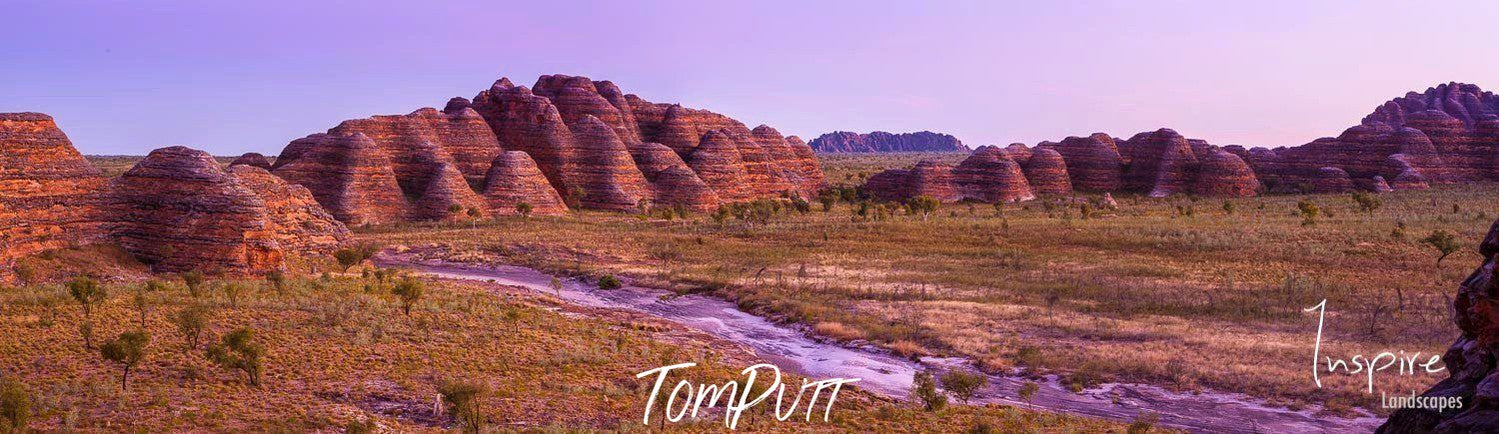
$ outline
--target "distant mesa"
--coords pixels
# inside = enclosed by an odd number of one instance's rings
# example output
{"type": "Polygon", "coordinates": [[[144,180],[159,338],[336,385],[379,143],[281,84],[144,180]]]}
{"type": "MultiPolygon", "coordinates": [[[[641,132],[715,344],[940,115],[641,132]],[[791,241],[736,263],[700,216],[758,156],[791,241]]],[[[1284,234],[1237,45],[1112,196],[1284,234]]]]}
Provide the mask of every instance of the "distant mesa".
{"type": "Polygon", "coordinates": [[[970,149],[954,136],[926,131],[896,134],[880,131],[863,134],[841,131],[821,135],[808,143],[814,151],[824,153],[866,153],[889,152],[968,152],[970,149]]]}
{"type": "Polygon", "coordinates": [[[807,199],[826,183],[813,151],[797,137],[786,137],[767,125],[751,129],[736,120],[709,111],[651,102],[623,92],[611,82],[566,75],[545,75],[529,89],[502,78],[473,98],[451,98],[440,111],[426,107],[406,115],[382,116],[346,121],[330,130],[291,141],[274,164],[273,173],[306,187],[338,219],[349,224],[371,224],[398,221],[459,219],[475,216],[515,214],[518,204],[527,203],[536,215],[557,214],[572,208],[629,211],[668,205],[706,212],[728,202],[796,195],[807,199]]]}

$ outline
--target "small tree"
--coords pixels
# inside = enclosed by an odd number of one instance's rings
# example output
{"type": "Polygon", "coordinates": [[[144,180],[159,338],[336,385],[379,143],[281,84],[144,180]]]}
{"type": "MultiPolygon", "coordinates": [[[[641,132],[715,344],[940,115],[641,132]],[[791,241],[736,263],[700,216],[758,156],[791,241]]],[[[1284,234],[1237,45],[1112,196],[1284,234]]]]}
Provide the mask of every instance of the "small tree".
{"type": "Polygon", "coordinates": [[[1372,216],[1373,212],[1382,206],[1382,200],[1370,192],[1359,191],[1351,193],[1351,198],[1359,208],[1361,210],[1372,216]]]}
{"type": "Polygon", "coordinates": [[[184,338],[185,351],[190,351],[196,349],[201,336],[207,325],[208,309],[202,305],[193,305],[184,308],[170,317],[171,322],[175,325],[184,338]]]}
{"type": "Polygon", "coordinates": [[[150,339],[149,334],[143,330],[123,333],[117,338],[100,346],[100,351],[103,358],[120,364],[123,368],[121,384],[122,390],[126,390],[128,386],[128,379],[131,369],[137,365],[143,358],[145,353],[145,348],[148,344],[150,339]]]}
{"type": "Polygon", "coordinates": [[[437,390],[447,407],[448,414],[458,421],[463,432],[476,433],[480,432],[485,422],[485,418],[481,411],[480,398],[488,392],[487,387],[481,383],[459,380],[447,380],[437,386],[437,390]]]}
{"type": "Polygon", "coordinates": [[[230,282],[223,285],[223,292],[225,297],[228,298],[231,307],[237,308],[240,300],[242,299],[244,294],[248,289],[246,286],[238,282],[230,282]]]}
{"type": "Polygon", "coordinates": [[[940,202],[930,196],[922,195],[908,200],[906,205],[909,211],[913,214],[919,214],[924,222],[932,214],[939,207],[940,202]]]}
{"type": "Polygon", "coordinates": [[[68,283],[69,292],[73,299],[79,303],[84,311],[86,318],[91,318],[91,313],[93,306],[103,302],[107,296],[106,290],[95,280],[86,276],[78,276],[68,283]]]}
{"type": "Polygon", "coordinates": [[[0,431],[19,433],[25,432],[31,413],[32,404],[29,393],[21,383],[10,380],[0,381],[0,422],[4,422],[0,431]]]}
{"type": "Polygon", "coordinates": [[[1030,404],[1035,395],[1039,390],[1039,386],[1037,383],[1028,381],[1018,389],[1017,393],[1018,397],[1028,405],[1030,404]]]}
{"type": "Polygon", "coordinates": [[[1439,255],[1436,260],[1436,265],[1439,270],[1443,259],[1451,254],[1460,250],[1460,247],[1455,239],[1455,235],[1445,230],[1438,229],[1434,231],[1422,240],[1422,242],[1432,247],[1438,251],[1439,255]]]}
{"type": "Polygon", "coordinates": [[[938,391],[936,382],[930,372],[924,371],[919,371],[914,375],[913,382],[913,387],[911,393],[915,399],[919,400],[927,411],[936,411],[940,410],[946,406],[948,400],[947,396],[938,391]]]}
{"type": "Polygon", "coordinates": [[[1306,199],[1302,199],[1297,203],[1298,213],[1302,218],[1302,226],[1309,226],[1316,223],[1316,219],[1321,213],[1320,208],[1314,203],[1306,199]]]}
{"type": "Polygon", "coordinates": [[[84,346],[85,350],[93,350],[94,346],[92,341],[93,337],[93,323],[87,320],[79,325],[79,330],[80,336],[84,342],[84,346]]]}
{"type": "Polygon", "coordinates": [[[1233,202],[1228,201],[1224,201],[1222,207],[1223,212],[1224,211],[1225,215],[1230,215],[1234,214],[1236,208],[1233,202]]]}
{"type": "Polygon", "coordinates": [[[392,289],[392,293],[400,298],[403,311],[406,316],[410,316],[413,305],[417,303],[423,295],[425,290],[423,282],[408,277],[397,283],[392,289]]]}
{"type": "Polygon", "coordinates": [[[141,329],[145,329],[146,325],[147,315],[150,309],[149,288],[154,281],[138,289],[135,293],[133,299],[133,303],[138,312],[139,325],[141,329]]]}
{"type": "Polygon", "coordinates": [[[980,373],[954,369],[942,375],[940,381],[943,388],[952,393],[966,404],[968,403],[978,390],[987,385],[988,381],[988,377],[980,373]]]}
{"type": "Polygon", "coordinates": [[[182,273],[180,275],[191,296],[195,298],[199,297],[201,294],[201,289],[202,285],[205,281],[205,277],[202,271],[194,269],[190,271],[182,273]]]}
{"type": "Polygon", "coordinates": [[[526,202],[521,202],[516,204],[515,208],[518,214],[525,218],[529,218],[534,209],[533,205],[526,202]]]}
{"type": "Polygon", "coordinates": [[[623,286],[622,282],[618,278],[611,274],[605,275],[599,279],[598,286],[600,289],[609,290],[617,289],[623,286]]]}
{"type": "Polygon", "coordinates": [[[463,205],[457,204],[451,204],[447,209],[449,215],[454,216],[460,216],[464,209],[463,205]]]}
{"type": "Polygon", "coordinates": [[[240,328],[222,337],[221,343],[210,346],[206,353],[206,358],[212,362],[227,369],[238,370],[245,373],[251,386],[259,386],[262,369],[262,361],[265,351],[262,345],[255,341],[254,332],[249,328],[240,328]]]}

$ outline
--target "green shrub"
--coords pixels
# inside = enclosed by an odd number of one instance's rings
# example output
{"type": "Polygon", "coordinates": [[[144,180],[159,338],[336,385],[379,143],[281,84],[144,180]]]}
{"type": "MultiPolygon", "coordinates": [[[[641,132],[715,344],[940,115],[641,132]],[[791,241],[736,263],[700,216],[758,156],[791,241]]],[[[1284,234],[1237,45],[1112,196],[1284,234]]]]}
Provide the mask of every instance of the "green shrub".
{"type": "Polygon", "coordinates": [[[123,333],[117,338],[100,346],[100,354],[105,359],[123,365],[121,385],[123,391],[128,388],[128,377],[131,369],[137,365],[143,358],[145,353],[145,348],[148,344],[150,339],[149,334],[143,330],[123,333]]]}
{"type": "Polygon", "coordinates": [[[69,292],[73,299],[79,303],[83,309],[86,317],[91,317],[92,307],[104,301],[107,297],[107,292],[95,279],[85,276],[78,276],[68,283],[69,292]]]}
{"type": "Polygon", "coordinates": [[[954,369],[944,374],[940,378],[940,382],[943,388],[952,393],[966,404],[967,404],[978,390],[988,384],[988,380],[987,376],[980,373],[954,369]]]}
{"type": "Polygon", "coordinates": [[[924,408],[928,411],[938,411],[944,408],[948,401],[947,396],[938,391],[936,382],[930,372],[924,371],[920,371],[915,374],[913,380],[913,387],[911,393],[914,398],[923,404],[924,408]]]}
{"type": "Polygon", "coordinates": [[[605,275],[599,279],[598,285],[600,289],[609,290],[621,288],[623,284],[618,278],[611,274],[605,275]]]}
{"type": "Polygon", "coordinates": [[[0,382],[0,421],[6,432],[24,432],[30,418],[32,402],[29,394],[23,385],[15,381],[5,380],[0,382]]]}
{"type": "Polygon", "coordinates": [[[257,387],[260,383],[260,375],[262,371],[262,361],[265,351],[262,345],[255,340],[253,329],[248,328],[240,328],[224,336],[219,344],[212,345],[206,352],[206,359],[226,369],[238,370],[246,374],[250,385],[257,387]]]}

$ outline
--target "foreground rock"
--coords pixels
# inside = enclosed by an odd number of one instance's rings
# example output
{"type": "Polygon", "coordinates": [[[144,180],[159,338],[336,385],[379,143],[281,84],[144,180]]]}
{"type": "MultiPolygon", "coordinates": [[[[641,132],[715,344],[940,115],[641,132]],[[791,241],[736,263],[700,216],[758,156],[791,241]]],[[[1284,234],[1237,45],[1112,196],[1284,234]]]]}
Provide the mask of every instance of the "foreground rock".
{"type": "Polygon", "coordinates": [[[814,151],[826,153],[864,153],[887,152],[966,152],[970,149],[956,138],[950,135],[925,131],[895,134],[879,131],[863,134],[844,131],[839,131],[821,135],[808,143],[814,151]]]}
{"type": "Polygon", "coordinates": [[[0,282],[8,279],[10,266],[15,259],[45,250],[69,247],[103,240],[103,217],[100,213],[98,192],[105,182],[97,170],[82,157],[50,116],[38,113],[0,113],[0,282]]]}
{"type": "Polygon", "coordinates": [[[347,239],[347,229],[317,205],[309,191],[302,187],[289,184],[261,169],[246,165],[235,166],[227,173],[207,153],[179,146],[157,149],[111,184],[108,194],[109,233],[122,247],[160,273],[193,270],[241,274],[265,272],[282,268],[286,257],[292,254],[326,253],[347,239]]]}
{"type": "Polygon", "coordinates": [[[1424,392],[1422,397],[1455,397],[1462,400],[1460,409],[1441,412],[1424,409],[1401,409],[1392,413],[1387,422],[1378,429],[1378,433],[1444,433],[1499,432],[1499,409],[1492,404],[1499,401],[1499,374],[1494,363],[1499,353],[1499,310],[1493,309],[1499,302],[1499,281],[1496,277],[1495,253],[1499,253],[1499,222],[1495,222],[1478,249],[1485,261],[1460,285],[1454,304],[1457,325],[1462,334],[1441,359],[1450,376],[1424,392]]]}

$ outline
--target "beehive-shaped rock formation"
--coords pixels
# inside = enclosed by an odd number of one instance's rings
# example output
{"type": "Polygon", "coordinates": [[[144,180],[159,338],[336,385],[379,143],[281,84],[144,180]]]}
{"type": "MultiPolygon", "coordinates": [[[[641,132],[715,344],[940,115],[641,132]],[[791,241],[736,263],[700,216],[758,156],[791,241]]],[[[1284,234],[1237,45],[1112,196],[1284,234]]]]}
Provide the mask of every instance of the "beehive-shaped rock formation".
{"type": "Polygon", "coordinates": [[[306,190],[288,185],[256,168],[236,165],[237,176],[223,170],[208,153],[178,146],[154,151],[110,185],[108,195],[109,233],[121,246],[157,271],[172,272],[196,269],[212,272],[255,273],[281,269],[288,254],[324,251],[337,245],[347,235],[341,224],[312,204],[313,199],[306,190]]]}
{"type": "Polygon", "coordinates": [[[83,158],[50,116],[38,113],[0,113],[0,281],[6,280],[11,263],[17,258],[46,250],[69,247],[98,241],[104,238],[103,217],[99,212],[99,191],[105,181],[96,169],[83,158]]]}
{"type": "Polygon", "coordinates": [[[508,151],[503,153],[494,161],[486,178],[483,196],[487,202],[492,213],[499,215],[510,215],[519,213],[517,206],[523,203],[530,205],[534,215],[559,215],[567,213],[567,208],[561,197],[554,189],[528,154],[520,151],[508,151]]]}

